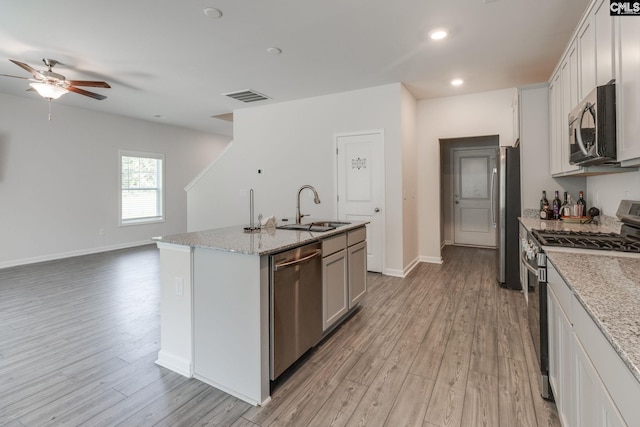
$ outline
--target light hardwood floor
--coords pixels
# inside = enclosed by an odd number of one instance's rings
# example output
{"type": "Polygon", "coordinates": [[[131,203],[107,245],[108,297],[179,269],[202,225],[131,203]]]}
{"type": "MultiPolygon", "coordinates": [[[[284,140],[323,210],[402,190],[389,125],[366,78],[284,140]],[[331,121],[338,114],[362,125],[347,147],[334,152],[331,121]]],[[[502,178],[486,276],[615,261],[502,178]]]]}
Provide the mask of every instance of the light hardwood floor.
{"type": "Polygon", "coordinates": [[[0,270],[0,425],[15,426],[67,425],[100,426],[188,426],[221,425],[239,427],[272,426],[559,426],[555,406],[539,397],[539,385],[526,318],[526,309],[522,293],[501,289],[495,283],[493,250],[446,246],[443,265],[420,264],[405,280],[369,273],[369,293],[360,310],[317,347],[274,391],[269,405],[255,408],[195,379],[187,379],[154,364],[159,348],[159,314],[158,255],[154,245],[136,248],[0,270]]]}

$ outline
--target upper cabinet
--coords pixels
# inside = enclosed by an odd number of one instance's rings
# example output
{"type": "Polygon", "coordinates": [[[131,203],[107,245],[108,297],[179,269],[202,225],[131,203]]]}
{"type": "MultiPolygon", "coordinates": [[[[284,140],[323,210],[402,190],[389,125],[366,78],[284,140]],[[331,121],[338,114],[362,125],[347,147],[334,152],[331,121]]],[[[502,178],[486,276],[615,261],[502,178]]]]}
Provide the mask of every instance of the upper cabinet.
{"type": "Polygon", "coordinates": [[[617,157],[623,166],[636,166],[640,164],[640,122],[636,119],[640,113],[640,43],[640,19],[631,19],[627,17],[614,18],[609,15],[609,0],[593,0],[550,81],[550,167],[552,176],[588,175],[628,171],[623,168],[610,166],[580,167],[569,163],[568,113],[588,94],[597,86],[606,84],[615,78],[617,85],[617,157]]]}
{"type": "Polygon", "coordinates": [[[635,166],[640,165],[640,120],[638,120],[640,112],[640,19],[636,17],[614,17],[615,38],[614,40],[615,52],[616,81],[617,127],[617,158],[625,166],[635,166]]]}

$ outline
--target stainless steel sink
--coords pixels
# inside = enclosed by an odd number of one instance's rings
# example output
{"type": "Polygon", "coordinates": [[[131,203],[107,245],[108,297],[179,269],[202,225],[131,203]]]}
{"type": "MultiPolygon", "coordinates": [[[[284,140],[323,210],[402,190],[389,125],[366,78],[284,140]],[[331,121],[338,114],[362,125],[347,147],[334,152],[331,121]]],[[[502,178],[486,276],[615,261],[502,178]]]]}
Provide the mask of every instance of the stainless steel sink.
{"type": "Polygon", "coordinates": [[[349,222],[333,221],[318,221],[304,224],[286,224],[275,227],[278,229],[283,229],[304,231],[317,232],[324,232],[333,230],[340,226],[349,225],[349,222]]]}
{"type": "Polygon", "coordinates": [[[315,226],[327,227],[331,227],[334,229],[338,227],[351,224],[350,222],[332,221],[319,221],[317,222],[312,222],[311,224],[315,226]]]}

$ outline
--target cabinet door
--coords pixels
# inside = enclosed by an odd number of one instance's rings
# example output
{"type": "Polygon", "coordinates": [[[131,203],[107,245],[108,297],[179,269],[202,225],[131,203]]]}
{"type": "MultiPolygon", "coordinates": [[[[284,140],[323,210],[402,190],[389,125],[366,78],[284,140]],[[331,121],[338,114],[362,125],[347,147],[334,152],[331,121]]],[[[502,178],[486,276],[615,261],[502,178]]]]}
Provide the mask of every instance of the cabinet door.
{"type": "Polygon", "coordinates": [[[592,91],[596,84],[596,57],[595,28],[594,17],[590,15],[578,32],[579,60],[579,89],[577,99],[581,100],[592,91]]]}
{"type": "Polygon", "coordinates": [[[559,71],[552,79],[549,89],[550,117],[550,145],[549,149],[550,157],[550,171],[552,175],[558,174],[562,173],[562,156],[561,147],[562,141],[560,133],[561,128],[560,119],[562,114],[561,111],[561,72],[559,71]]]}
{"type": "Polygon", "coordinates": [[[616,91],[617,117],[618,123],[617,130],[618,134],[617,157],[619,161],[640,158],[640,122],[638,118],[640,114],[640,42],[640,21],[636,19],[629,19],[629,17],[614,17],[614,23],[616,30],[616,83],[616,91]]]}
{"type": "Polygon", "coordinates": [[[610,80],[614,78],[613,63],[613,38],[612,19],[609,12],[609,1],[601,0],[594,8],[595,38],[596,77],[596,86],[607,84],[610,80]]]}
{"type": "Polygon", "coordinates": [[[572,387],[573,368],[572,343],[572,334],[571,323],[562,309],[550,285],[548,291],[549,345],[550,373],[550,380],[556,401],[558,413],[563,425],[568,426],[572,426],[573,412],[574,397],[572,387]]]}
{"type": "Polygon", "coordinates": [[[325,331],[344,315],[348,310],[348,289],[347,285],[348,277],[348,267],[346,250],[344,249],[327,257],[323,258],[322,263],[323,291],[323,331],[325,331]]]}
{"type": "Polygon", "coordinates": [[[574,351],[575,373],[574,389],[576,393],[575,424],[582,427],[623,427],[627,425],[613,402],[606,388],[586,352],[579,339],[574,334],[574,351]]]}
{"type": "Polygon", "coordinates": [[[366,240],[357,244],[348,247],[348,264],[349,278],[348,282],[349,294],[349,308],[353,307],[363,298],[366,293],[367,288],[366,284],[367,264],[367,259],[366,240]]]}

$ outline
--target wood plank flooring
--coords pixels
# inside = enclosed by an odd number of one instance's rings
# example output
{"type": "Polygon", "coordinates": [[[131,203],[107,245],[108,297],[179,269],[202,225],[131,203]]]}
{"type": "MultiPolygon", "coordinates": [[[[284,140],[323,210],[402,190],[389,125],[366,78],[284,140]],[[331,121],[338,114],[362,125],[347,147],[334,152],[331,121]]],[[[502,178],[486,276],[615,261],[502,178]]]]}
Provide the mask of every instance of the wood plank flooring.
{"type": "Polygon", "coordinates": [[[154,245],[16,267],[0,270],[0,426],[222,426],[245,427],[268,426],[504,426],[560,426],[555,406],[539,397],[539,380],[526,319],[526,307],[521,293],[499,288],[495,283],[494,250],[446,246],[442,265],[421,264],[405,279],[369,274],[369,293],[360,310],[320,344],[272,394],[272,401],[264,407],[253,407],[195,379],[188,379],[154,364],[159,348],[159,318],[158,253],[154,245]]]}

